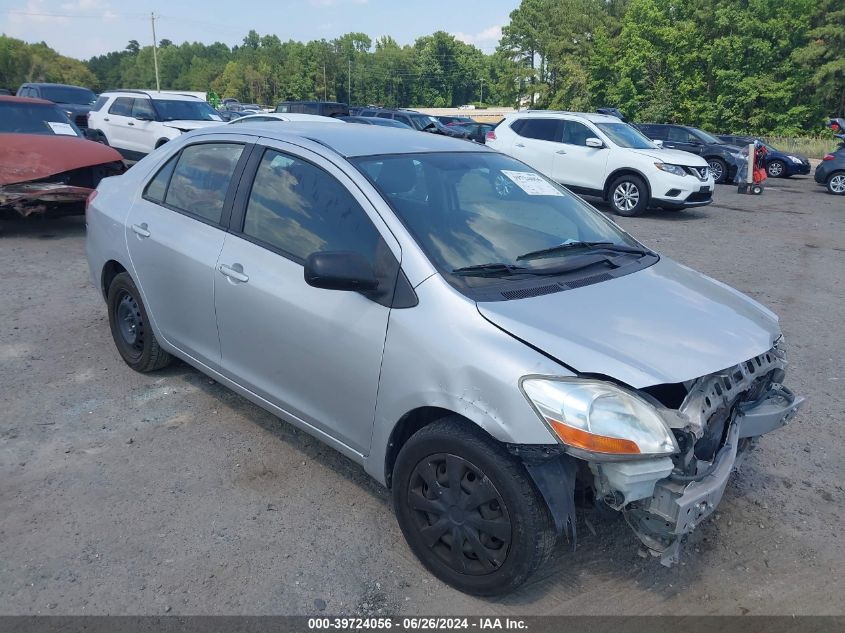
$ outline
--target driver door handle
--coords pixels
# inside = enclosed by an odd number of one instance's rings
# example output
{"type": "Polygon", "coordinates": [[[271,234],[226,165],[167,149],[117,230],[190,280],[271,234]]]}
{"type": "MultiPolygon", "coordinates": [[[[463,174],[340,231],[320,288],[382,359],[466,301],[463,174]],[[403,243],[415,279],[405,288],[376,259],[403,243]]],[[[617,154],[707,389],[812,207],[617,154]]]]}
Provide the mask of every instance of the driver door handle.
{"type": "Polygon", "coordinates": [[[231,267],[221,263],[218,267],[218,271],[225,276],[239,282],[243,283],[248,282],[249,278],[247,275],[242,272],[242,266],[235,264],[231,267]],[[237,271],[236,267],[241,269],[237,271]]]}
{"type": "Polygon", "coordinates": [[[129,126],[133,126],[135,125],[134,122],[130,121],[128,123],[129,126]]]}
{"type": "Polygon", "coordinates": [[[524,148],[525,146],[525,145],[521,143],[517,143],[516,142],[515,147],[524,148]]]}
{"type": "Polygon", "coordinates": [[[556,154],[563,155],[567,153],[564,149],[560,149],[556,151],[556,154]]]}

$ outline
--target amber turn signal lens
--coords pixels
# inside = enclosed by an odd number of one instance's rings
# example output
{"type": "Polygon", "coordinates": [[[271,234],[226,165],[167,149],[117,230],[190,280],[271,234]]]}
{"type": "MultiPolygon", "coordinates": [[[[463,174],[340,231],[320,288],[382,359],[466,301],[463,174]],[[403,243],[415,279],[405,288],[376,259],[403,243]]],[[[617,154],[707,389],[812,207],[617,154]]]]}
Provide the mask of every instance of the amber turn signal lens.
{"type": "Polygon", "coordinates": [[[547,418],[552,427],[562,441],[570,446],[597,453],[614,454],[640,454],[640,449],[634,441],[593,434],[564,424],[551,418],[547,418]]]}

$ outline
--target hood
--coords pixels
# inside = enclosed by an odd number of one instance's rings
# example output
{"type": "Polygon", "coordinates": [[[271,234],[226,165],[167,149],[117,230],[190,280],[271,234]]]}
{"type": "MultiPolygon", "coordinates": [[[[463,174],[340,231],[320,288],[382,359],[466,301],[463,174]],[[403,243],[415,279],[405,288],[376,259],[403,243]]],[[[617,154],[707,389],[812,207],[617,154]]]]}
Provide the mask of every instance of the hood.
{"type": "Polygon", "coordinates": [[[576,289],[526,299],[479,303],[477,308],[485,318],[514,336],[543,351],[579,372],[609,376],[636,388],[665,383],[679,383],[725,369],[769,350],[780,333],[776,315],[761,305],[730,287],[663,257],[657,264],[632,274],[576,289]]]}
{"type": "Polygon", "coordinates": [[[163,123],[164,127],[169,127],[183,131],[187,131],[224,124],[221,116],[221,121],[182,120],[168,121],[163,123]]]}
{"type": "Polygon", "coordinates": [[[121,155],[111,147],[74,136],[66,136],[31,134],[0,134],[0,185],[5,185],[43,179],[53,175],[80,168],[123,160],[121,155]]]}
{"type": "Polygon", "coordinates": [[[678,165],[696,167],[705,167],[709,164],[702,157],[692,153],[680,150],[668,149],[636,149],[631,151],[640,155],[645,156],[664,163],[678,165]]]}

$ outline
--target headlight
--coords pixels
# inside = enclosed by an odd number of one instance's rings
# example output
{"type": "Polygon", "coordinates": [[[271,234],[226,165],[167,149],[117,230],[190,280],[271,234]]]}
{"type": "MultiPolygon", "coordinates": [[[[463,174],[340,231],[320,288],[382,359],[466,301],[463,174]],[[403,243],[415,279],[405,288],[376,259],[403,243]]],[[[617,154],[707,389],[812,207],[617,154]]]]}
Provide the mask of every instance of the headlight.
{"type": "Polygon", "coordinates": [[[803,161],[799,158],[795,156],[789,155],[788,157],[793,163],[798,164],[803,164],[803,161]]]}
{"type": "Polygon", "coordinates": [[[521,389],[535,410],[563,444],[573,448],[599,455],[627,456],[668,455],[678,451],[674,436],[655,408],[643,399],[610,383],[592,379],[527,377],[521,381],[521,389]]]}
{"type": "Polygon", "coordinates": [[[685,176],[686,174],[685,170],[681,166],[656,162],[654,164],[656,168],[660,170],[674,175],[681,176],[685,176]]]}

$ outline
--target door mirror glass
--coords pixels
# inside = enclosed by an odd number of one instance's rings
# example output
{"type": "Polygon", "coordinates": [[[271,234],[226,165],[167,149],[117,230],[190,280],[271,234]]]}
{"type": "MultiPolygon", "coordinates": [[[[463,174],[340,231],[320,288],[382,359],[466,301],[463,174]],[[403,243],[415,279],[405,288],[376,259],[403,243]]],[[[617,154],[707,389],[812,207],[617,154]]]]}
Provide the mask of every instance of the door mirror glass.
{"type": "Polygon", "coordinates": [[[604,148],[604,143],[599,139],[594,137],[590,137],[585,140],[585,145],[592,148],[604,148]]]}
{"type": "Polygon", "coordinates": [[[304,268],[304,279],[307,284],[314,287],[332,290],[357,291],[371,291],[376,289],[379,284],[372,265],[364,256],[358,253],[342,251],[333,252],[318,252],[310,254],[306,260],[304,268]]]}

